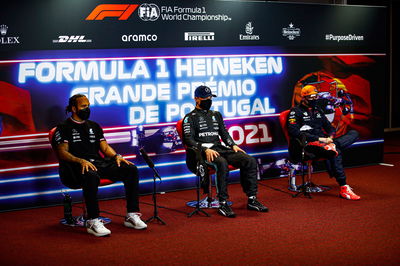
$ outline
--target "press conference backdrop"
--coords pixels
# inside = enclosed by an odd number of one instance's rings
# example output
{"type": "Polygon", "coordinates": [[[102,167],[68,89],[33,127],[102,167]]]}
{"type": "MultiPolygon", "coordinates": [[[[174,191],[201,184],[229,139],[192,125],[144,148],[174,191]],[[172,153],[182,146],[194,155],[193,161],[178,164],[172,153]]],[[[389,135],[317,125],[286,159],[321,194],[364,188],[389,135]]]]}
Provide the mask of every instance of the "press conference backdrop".
{"type": "MultiPolygon", "coordinates": [[[[299,100],[299,90],[303,84],[312,83],[317,86],[326,102],[327,115],[341,135],[350,129],[357,129],[362,137],[346,153],[346,166],[353,166],[381,162],[383,154],[383,97],[381,92],[386,88],[386,20],[384,8],[322,5],[224,1],[154,1],[108,1],[14,1],[1,8],[0,20],[0,211],[61,203],[61,189],[67,190],[59,181],[57,160],[48,141],[48,130],[67,118],[64,109],[69,97],[78,92],[87,95],[91,104],[91,119],[98,122],[104,129],[106,139],[117,151],[133,161],[138,166],[140,175],[140,193],[152,192],[153,173],[140,156],[139,150],[142,146],[149,154],[162,178],[157,184],[159,191],[170,191],[195,187],[195,176],[188,171],[185,164],[185,152],[175,128],[176,122],[194,108],[193,92],[196,87],[203,84],[209,86],[218,97],[213,100],[213,109],[220,111],[225,118],[227,127],[236,143],[256,158],[260,166],[260,179],[286,175],[283,165],[287,156],[287,144],[278,121],[279,113],[288,109],[299,100]]],[[[123,187],[120,182],[100,189],[100,198],[123,196],[123,187]]],[[[239,180],[238,170],[230,174],[231,183],[239,180]]],[[[75,200],[82,199],[78,190],[70,193],[75,200]]]]}

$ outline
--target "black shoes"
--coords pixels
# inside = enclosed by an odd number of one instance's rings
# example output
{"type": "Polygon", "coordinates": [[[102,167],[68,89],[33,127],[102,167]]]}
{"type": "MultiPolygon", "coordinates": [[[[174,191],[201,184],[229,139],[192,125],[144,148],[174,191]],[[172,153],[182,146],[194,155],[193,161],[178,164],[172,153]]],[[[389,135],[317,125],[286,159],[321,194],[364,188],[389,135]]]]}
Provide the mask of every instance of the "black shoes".
{"type": "Polygon", "coordinates": [[[247,209],[252,210],[254,210],[260,212],[268,212],[269,210],[269,209],[257,200],[256,197],[249,197],[247,205],[247,209]]]}
{"type": "MultiPolygon", "coordinates": [[[[268,212],[269,210],[268,208],[258,201],[256,197],[254,196],[248,198],[247,209],[252,210],[254,210],[260,212],[268,212]]],[[[226,201],[221,201],[223,202],[219,202],[219,206],[218,213],[223,216],[227,217],[232,218],[236,217],[236,215],[226,201]]]]}
{"type": "Polygon", "coordinates": [[[236,217],[236,215],[226,201],[221,201],[223,202],[219,202],[219,206],[218,213],[223,216],[227,217],[232,218],[236,217]]]}

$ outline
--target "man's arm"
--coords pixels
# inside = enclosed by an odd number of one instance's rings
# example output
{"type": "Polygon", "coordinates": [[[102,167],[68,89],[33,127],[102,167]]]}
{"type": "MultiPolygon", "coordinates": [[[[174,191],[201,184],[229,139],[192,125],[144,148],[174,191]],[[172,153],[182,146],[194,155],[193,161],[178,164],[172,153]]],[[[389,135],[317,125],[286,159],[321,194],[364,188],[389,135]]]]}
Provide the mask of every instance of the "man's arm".
{"type": "Polygon", "coordinates": [[[237,146],[236,143],[235,143],[227,130],[221,114],[218,112],[216,112],[217,120],[218,118],[219,130],[219,134],[222,140],[226,145],[230,147],[237,146]]]}
{"type": "Polygon", "coordinates": [[[75,156],[69,152],[69,147],[68,143],[60,143],[62,144],[58,144],[56,150],[58,158],[61,160],[69,162],[78,163],[81,165],[82,173],[83,174],[90,169],[97,172],[97,168],[90,162],[86,160],[75,156]]]}
{"type": "Polygon", "coordinates": [[[240,152],[247,153],[238,146],[236,144],[230,135],[226,128],[226,126],[223,120],[222,115],[218,112],[217,114],[219,126],[219,135],[220,135],[222,140],[225,144],[225,145],[229,146],[236,152],[240,152]]]}
{"type": "Polygon", "coordinates": [[[125,159],[119,154],[108,144],[106,140],[102,140],[100,143],[100,150],[106,157],[115,158],[117,164],[119,167],[121,162],[122,162],[129,165],[133,165],[133,163],[125,159]]]}
{"type": "Polygon", "coordinates": [[[183,134],[183,141],[186,146],[192,148],[196,148],[200,145],[199,144],[194,138],[195,132],[195,130],[192,118],[188,115],[186,115],[183,120],[182,126],[183,134]]]}

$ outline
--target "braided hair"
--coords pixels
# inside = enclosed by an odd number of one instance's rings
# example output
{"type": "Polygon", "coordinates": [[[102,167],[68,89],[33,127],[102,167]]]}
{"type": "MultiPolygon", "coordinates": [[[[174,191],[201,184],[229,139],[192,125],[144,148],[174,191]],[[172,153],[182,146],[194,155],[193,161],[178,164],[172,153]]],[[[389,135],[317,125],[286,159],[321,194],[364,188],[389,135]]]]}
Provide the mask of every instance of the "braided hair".
{"type": "Polygon", "coordinates": [[[76,94],[72,96],[69,99],[68,107],[67,105],[65,109],[66,114],[70,112],[72,112],[72,107],[77,105],[77,99],[82,97],[86,97],[85,95],[81,94],[76,94]]]}

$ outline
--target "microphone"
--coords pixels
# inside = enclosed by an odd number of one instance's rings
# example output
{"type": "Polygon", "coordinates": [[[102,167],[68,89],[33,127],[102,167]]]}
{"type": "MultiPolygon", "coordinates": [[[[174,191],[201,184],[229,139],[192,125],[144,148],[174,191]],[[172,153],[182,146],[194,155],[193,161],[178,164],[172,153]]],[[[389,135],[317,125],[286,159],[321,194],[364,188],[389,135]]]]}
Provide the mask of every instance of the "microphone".
{"type": "Polygon", "coordinates": [[[154,172],[156,177],[158,177],[161,181],[161,178],[156,169],[155,170],[155,166],[153,162],[150,158],[147,153],[144,149],[145,148],[140,148],[140,150],[139,150],[143,158],[149,167],[153,169],[154,172]]]}

